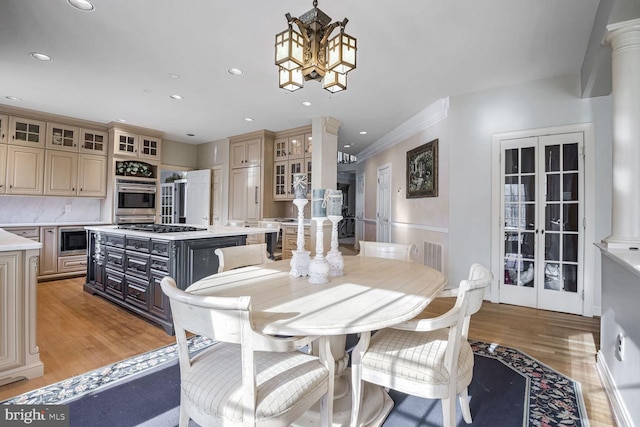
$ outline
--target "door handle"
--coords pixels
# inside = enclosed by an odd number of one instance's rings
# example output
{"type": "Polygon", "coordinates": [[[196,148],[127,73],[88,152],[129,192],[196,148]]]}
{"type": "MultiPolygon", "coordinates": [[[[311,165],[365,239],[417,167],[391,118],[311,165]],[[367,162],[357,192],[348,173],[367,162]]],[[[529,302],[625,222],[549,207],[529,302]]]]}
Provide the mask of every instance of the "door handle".
{"type": "Polygon", "coordinates": [[[255,194],[254,198],[255,200],[255,204],[258,204],[259,203],[258,196],[258,188],[260,188],[256,186],[255,189],[255,194]]]}

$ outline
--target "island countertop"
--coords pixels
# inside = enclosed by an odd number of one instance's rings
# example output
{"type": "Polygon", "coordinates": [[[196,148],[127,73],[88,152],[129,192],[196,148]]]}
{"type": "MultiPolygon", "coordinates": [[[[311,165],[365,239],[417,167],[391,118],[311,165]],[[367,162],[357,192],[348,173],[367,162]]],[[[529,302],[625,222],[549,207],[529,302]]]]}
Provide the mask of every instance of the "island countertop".
{"type": "MultiPolygon", "coordinates": [[[[216,237],[221,237],[272,233],[276,231],[272,228],[248,227],[214,226],[194,226],[200,228],[207,228],[201,231],[158,233],[146,231],[138,231],[119,228],[117,225],[110,225],[108,226],[84,226],[86,230],[125,235],[127,236],[150,237],[161,238],[167,240],[181,240],[202,239],[216,237]]],[[[188,225],[186,224],[178,224],[181,225],[188,225]]]]}
{"type": "Polygon", "coordinates": [[[17,250],[39,249],[42,247],[42,243],[37,242],[0,229],[0,252],[12,251],[17,250]]]}

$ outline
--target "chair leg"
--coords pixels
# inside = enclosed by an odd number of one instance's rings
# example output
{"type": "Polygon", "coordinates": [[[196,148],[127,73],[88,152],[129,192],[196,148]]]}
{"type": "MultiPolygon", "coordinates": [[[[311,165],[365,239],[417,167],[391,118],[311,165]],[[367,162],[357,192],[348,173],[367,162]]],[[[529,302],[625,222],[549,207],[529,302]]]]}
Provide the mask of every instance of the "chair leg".
{"type": "Polygon", "coordinates": [[[467,424],[472,424],[472,418],[470,410],[469,403],[468,388],[465,388],[459,395],[459,399],[462,412],[464,420],[467,424]]]}
{"type": "Polygon", "coordinates": [[[455,412],[456,410],[455,399],[448,398],[444,398],[441,400],[443,415],[443,427],[456,427],[456,421],[455,412]]]}
{"type": "Polygon", "coordinates": [[[184,406],[180,404],[180,410],[179,427],[188,427],[190,419],[189,415],[188,415],[184,406]]]}

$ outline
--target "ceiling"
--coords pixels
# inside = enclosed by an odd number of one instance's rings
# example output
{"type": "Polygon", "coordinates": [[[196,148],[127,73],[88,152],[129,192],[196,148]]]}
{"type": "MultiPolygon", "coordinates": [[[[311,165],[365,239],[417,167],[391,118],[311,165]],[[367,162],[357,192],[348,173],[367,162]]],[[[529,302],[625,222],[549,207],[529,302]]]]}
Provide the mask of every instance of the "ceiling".
{"type": "Polygon", "coordinates": [[[358,39],[357,68],[348,75],[348,90],[331,95],[316,81],[306,82],[303,89],[290,93],[278,88],[274,51],[275,34],[287,28],[285,13],[299,16],[312,8],[312,0],[93,0],[95,10],[87,13],[73,8],[64,0],[2,0],[0,19],[0,104],[74,117],[105,124],[122,118],[129,124],[164,131],[166,139],[195,144],[209,142],[260,129],[278,131],[310,124],[313,117],[331,116],[343,122],[339,132],[339,148],[354,155],[376,141],[439,98],[554,76],[580,72],[599,0],[377,0],[320,0],[317,6],[334,20],[350,19],[345,31],[358,39]],[[30,52],[43,52],[54,59],[49,63],[30,58],[30,52]],[[227,71],[239,67],[245,74],[233,77],[227,71]],[[182,101],[169,98],[173,93],[183,96],[182,101]],[[301,106],[303,101],[312,102],[310,107],[301,106]],[[354,145],[348,149],[342,148],[347,142],[354,145]]]}

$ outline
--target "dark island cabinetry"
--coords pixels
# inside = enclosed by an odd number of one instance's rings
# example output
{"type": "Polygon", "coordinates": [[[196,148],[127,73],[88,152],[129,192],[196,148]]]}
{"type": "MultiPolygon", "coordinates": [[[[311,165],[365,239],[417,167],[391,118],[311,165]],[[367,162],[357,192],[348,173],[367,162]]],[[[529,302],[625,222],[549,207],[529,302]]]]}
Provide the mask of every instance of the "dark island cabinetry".
{"type": "Polygon", "coordinates": [[[246,235],[173,240],[162,238],[160,234],[146,233],[148,236],[122,234],[91,230],[87,230],[87,279],[83,289],[87,292],[99,295],[163,327],[168,334],[173,335],[174,331],[168,298],[162,293],[160,285],[162,278],[168,275],[174,278],[179,288],[185,289],[192,283],[218,271],[218,259],[214,252],[215,248],[242,245],[246,242],[246,235]]]}

